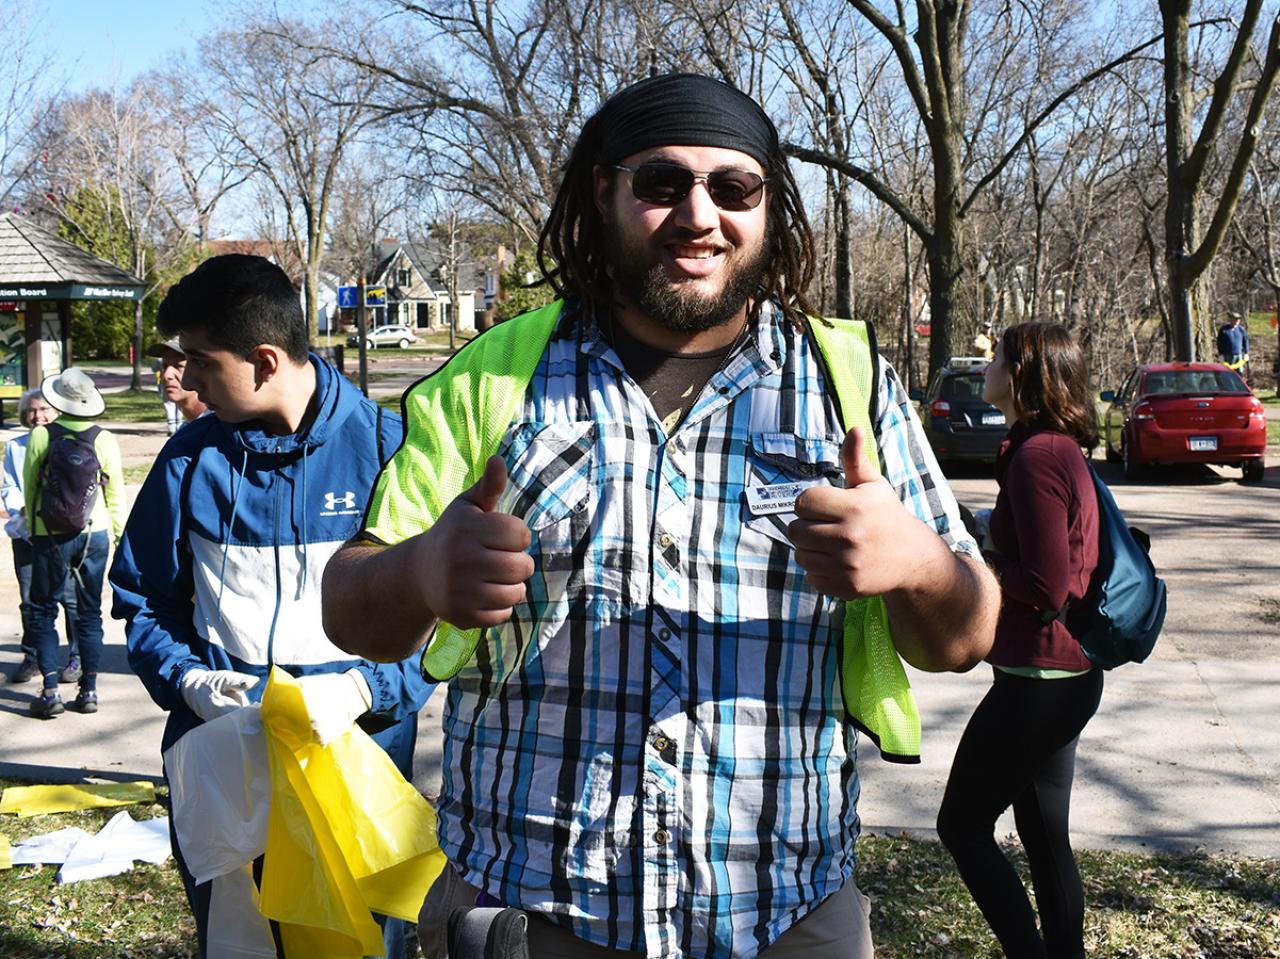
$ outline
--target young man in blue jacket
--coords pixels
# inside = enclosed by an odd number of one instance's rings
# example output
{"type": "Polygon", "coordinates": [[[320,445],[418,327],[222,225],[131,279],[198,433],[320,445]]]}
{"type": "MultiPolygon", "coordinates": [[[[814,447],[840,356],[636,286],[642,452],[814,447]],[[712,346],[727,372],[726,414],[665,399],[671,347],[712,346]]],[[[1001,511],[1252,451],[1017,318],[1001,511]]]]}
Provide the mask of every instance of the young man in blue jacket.
{"type": "MultiPolygon", "coordinates": [[[[228,255],[209,258],[170,290],[156,317],[164,336],[179,336],[188,361],[182,382],[215,414],[188,423],[165,446],[140,491],[111,570],[115,617],[126,619],[129,661],[157,704],[169,711],[162,751],[198,724],[259,700],[271,665],[297,676],[319,741],[328,742],[357,722],[389,755],[409,779],[419,712],[430,692],[414,657],[382,665],[346,654],[330,642],[321,624],[320,577],[328,560],[360,527],[364,505],[381,465],[401,440],[400,417],[383,413],[322,359],[308,353],[306,325],[296,293],[283,270],[260,256],[228,255]]],[[[211,883],[195,884],[174,844],[204,954],[207,942],[211,883]]],[[[397,919],[385,921],[387,957],[404,955],[403,928],[397,919]]]]}

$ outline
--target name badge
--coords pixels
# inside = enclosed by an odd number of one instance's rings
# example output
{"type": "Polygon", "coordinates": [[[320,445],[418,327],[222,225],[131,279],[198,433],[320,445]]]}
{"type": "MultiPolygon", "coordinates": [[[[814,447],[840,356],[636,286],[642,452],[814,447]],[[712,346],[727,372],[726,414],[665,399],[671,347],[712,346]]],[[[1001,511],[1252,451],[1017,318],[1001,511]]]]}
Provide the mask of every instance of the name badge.
{"type": "Polygon", "coordinates": [[[748,506],[751,513],[755,516],[794,512],[795,504],[798,497],[805,489],[815,485],[819,485],[817,481],[802,481],[760,486],[747,486],[745,490],[748,506]]]}

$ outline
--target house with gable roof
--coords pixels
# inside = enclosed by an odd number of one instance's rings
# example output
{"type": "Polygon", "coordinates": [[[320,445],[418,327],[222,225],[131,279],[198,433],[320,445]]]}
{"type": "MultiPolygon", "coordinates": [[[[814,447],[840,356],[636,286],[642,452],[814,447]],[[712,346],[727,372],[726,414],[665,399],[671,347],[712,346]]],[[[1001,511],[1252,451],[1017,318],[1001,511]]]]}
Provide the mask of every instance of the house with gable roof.
{"type": "MultiPolygon", "coordinates": [[[[448,329],[455,311],[449,295],[448,259],[442,245],[430,240],[422,244],[404,243],[392,237],[380,242],[375,249],[377,264],[367,280],[367,286],[382,286],[386,288],[386,305],[371,308],[370,325],[403,324],[418,330],[428,331],[448,329]]],[[[457,329],[470,331],[476,329],[476,292],[484,289],[484,278],[474,263],[464,261],[459,266],[458,286],[457,329]]]]}

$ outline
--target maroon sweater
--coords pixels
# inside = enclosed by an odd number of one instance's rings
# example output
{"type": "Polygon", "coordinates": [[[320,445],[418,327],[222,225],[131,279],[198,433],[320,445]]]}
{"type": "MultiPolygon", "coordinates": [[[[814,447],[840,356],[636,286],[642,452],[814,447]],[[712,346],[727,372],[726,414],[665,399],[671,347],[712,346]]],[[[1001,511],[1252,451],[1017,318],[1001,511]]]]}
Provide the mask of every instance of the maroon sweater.
{"type": "Polygon", "coordinates": [[[995,549],[984,554],[1000,580],[1004,598],[993,646],[986,660],[995,665],[1085,671],[1092,666],[1062,622],[1041,623],[1041,613],[1083,598],[1098,560],[1098,507],[1093,483],[1079,445],[1066,434],[1044,430],[1033,431],[1020,423],[1013,426],[997,460],[998,497],[990,519],[991,540],[995,549]]]}

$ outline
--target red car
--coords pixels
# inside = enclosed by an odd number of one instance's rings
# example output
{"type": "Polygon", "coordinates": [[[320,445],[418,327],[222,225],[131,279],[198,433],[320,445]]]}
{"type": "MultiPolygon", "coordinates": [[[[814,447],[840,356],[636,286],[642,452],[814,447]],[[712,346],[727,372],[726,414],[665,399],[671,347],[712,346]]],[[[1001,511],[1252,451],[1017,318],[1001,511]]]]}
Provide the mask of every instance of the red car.
{"type": "Polygon", "coordinates": [[[1110,403],[1105,415],[1104,438],[1107,461],[1123,463],[1126,478],[1137,478],[1147,466],[1180,463],[1202,463],[1241,467],[1244,482],[1261,481],[1265,470],[1266,424],[1264,408],[1237,373],[1218,363],[1193,363],[1175,362],[1139,366],[1128,376],[1119,391],[1103,391],[1101,398],[1110,403]]]}

